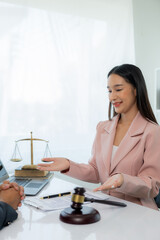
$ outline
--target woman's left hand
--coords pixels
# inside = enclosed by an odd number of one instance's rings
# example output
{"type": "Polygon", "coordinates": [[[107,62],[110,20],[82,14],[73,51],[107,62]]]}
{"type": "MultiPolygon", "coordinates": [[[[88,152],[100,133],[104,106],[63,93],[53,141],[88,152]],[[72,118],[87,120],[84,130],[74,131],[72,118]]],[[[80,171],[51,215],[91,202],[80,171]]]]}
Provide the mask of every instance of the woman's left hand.
{"type": "Polygon", "coordinates": [[[116,174],[112,176],[113,177],[108,178],[108,180],[103,184],[99,187],[93,190],[96,192],[96,191],[100,191],[114,189],[120,187],[123,183],[124,179],[123,181],[123,175],[121,174],[116,174]]]}

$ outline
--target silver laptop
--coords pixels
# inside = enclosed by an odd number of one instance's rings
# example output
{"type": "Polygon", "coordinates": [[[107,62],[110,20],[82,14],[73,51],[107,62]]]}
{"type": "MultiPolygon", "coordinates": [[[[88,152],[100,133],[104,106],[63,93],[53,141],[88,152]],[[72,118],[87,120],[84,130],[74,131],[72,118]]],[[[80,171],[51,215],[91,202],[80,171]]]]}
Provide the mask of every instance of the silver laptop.
{"type": "Polygon", "coordinates": [[[9,180],[11,182],[15,182],[20,185],[24,187],[24,191],[25,195],[32,196],[36,195],[39,191],[43,189],[45,185],[49,182],[50,177],[46,179],[40,178],[26,178],[14,177],[16,176],[9,177],[9,176],[6,169],[5,168],[1,160],[0,161],[0,184],[5,180],[9,180]]]}

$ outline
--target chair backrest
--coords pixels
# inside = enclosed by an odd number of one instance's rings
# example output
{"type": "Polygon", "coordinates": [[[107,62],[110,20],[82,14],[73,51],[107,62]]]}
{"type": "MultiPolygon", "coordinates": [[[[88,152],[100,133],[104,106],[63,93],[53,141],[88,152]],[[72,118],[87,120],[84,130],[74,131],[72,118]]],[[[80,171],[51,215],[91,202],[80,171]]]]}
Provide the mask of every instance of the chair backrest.
{"type": "Polygon", "coordinates": [[[156,203],[158,208],[160,208],[160,189],[158,194],[154,199],[156,203]]]}

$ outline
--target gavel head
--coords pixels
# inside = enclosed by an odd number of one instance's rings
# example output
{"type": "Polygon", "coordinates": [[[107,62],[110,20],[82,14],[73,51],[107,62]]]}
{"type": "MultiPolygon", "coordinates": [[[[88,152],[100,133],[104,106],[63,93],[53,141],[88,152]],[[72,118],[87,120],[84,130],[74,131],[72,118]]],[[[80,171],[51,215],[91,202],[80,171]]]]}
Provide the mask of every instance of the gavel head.
{"type": "Polygon", "coordinates": [[[72,200],[71,198],[72,203],[71,208],[76,209],[74,210],[78,210],[82,209],[82,204],[84,203],[85,195],[84,197],[85,189],[83,188],[77,187],[74,189],[75,191],[72,195],[72,200]]]}

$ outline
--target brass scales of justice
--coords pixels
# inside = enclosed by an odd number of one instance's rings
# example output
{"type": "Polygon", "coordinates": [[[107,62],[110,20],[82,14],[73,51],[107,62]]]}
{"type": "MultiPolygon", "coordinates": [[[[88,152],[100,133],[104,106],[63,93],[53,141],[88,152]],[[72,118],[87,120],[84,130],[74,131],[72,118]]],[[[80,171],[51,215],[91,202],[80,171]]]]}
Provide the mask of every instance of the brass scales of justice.
{"type": "Polygon", "coordinates": [[[44,158],[48,157],[48,153],[49,154],[51,158],[51,153],[48,144],[49,141],[43,139],[33,138],[32,133],[31,131],[31,137],[29,138],[24,139],[20,139],[16,141],[15,140],[15,145],[14,152],[11,159],[10,160],[14,162],[18,162],[22,161],[22,159],[18,145],[18,142],[25,141],[30,141],[31,157],[31,164],[29,165],[25,165],[16,169],[15,170],[15,176],[18,177],[48,177],[46,176],[50,173],[47,171],[41,171],[37,169],[37,165],[34,165],[33,162],[33,141],[42,141],[46,142],[46,146],[44,154],[44,158]],[[19,157],[16,156],[19,155],[19,157]]]}

